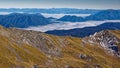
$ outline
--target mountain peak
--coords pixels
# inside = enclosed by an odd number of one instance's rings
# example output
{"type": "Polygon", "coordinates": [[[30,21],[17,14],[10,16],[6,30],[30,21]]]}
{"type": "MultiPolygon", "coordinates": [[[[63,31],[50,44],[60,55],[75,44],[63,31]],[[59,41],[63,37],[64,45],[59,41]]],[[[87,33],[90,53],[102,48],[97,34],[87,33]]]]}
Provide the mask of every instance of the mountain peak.
{"type": "MultiPolygon", "coordinates": [[[[90,35],[90,36],[83,39],[85,41],[88,43],[95,45],[99,45],[104,48],[104,49],[108,51],[108,53],[115,55],[119,57],[120,57],[119,52],[120,52],[119,49],[118,45],[120,44],[120,39],[115,35],[114,35],[113,31],[108,30],[104,30],[102,31],[94,33],[96,34],[90,35]]],[[[120,32],[120,31],[119,30],[119,32],[120,32]]]]}
{"type": "Polygon", "coordinates": [[[79,16],[80,17],[78,17],[74,15],[66,15],[57,20],[62,21],[74,22],[77,22],[84,21],[84,18],[79,16]]]}

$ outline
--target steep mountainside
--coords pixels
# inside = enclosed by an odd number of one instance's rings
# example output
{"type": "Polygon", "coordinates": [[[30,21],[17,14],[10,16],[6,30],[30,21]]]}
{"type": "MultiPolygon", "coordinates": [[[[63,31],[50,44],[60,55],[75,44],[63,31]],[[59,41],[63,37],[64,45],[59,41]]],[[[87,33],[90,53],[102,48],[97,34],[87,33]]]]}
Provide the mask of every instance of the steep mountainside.
{"type": "MultiPolygon", "coordinates": [[[[38,68],[36,67],[45,68],[73,68],[71,67],[76,68],[119,68],[120,66],[120,61],[119,56],[113,55],[108,53],[108,51],[106,50],[98,44],[89,45],[91,44],[88,41],[86,44],[87,39],[83,39],[66,36],[67,37],[49,35],[44,33],[32,31],[21,30],[12,28],[10,29],[5,28],[1,26],[0,27],[0,67],[5,68],[19,68],[17,67],[24,68],[38,68]]],[[[112,35],[114,35],[116,39],[115,42],[120,42],[118,39],[120,39],[120,31],[111,31],[112,33],[112,35]]],[[[115,43],[118,47],[120,46],[119,43],[115,43]]],[[[109,38],[112,39],[114,38],[109,38]]],[[[108,42],[107,40],[106,42],[108,42]]],[[[98,43],[97,41],[96,43],[98,43]]]]}
{"type": "Polygon", "coordinates": [[[0,25],[7,27],[14,27],[23,28],[31,26],[35,26],[42,25],[50,24],[51,23],[47,20],[49,19],[47,19],[41,15],[39,14],[33,14],[19,13],[11,13],[13,14],[4,15],[0,15],[0,25]]]}
{"type": "Polygon", "coordinates": [[[107,22],[105,23],[104,23],[100,25],[92,27],[78,28],[67,30],[58,30],[48,31],[45,33],[52,34],[62,36],[69,36],[67,35],[71,36],[78,37],[83,37],[88,36],[95,33],[96,32],[98,32],[104,30],[108,30],[106,29],[111,30],[119,30],[120,28],[120,22],[107,22]]]}
{"type": "Polygon", "coordinates": [[[83,39],[84,42],[87,43],[95,45],[99,45],[108,51],[108,53],[115,55],[119,57],[120,57],[120,31],[117,31],[113,30],[115,31],[103,30],[105,31],[97,32],[93,35],[90,35],[90,36],[83,39]]]}

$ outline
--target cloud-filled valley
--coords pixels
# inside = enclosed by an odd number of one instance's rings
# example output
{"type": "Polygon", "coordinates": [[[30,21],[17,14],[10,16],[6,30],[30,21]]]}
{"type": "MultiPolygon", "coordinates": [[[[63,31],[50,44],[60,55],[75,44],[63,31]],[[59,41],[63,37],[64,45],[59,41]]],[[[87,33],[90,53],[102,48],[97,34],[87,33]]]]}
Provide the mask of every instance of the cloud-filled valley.
{"type": "Polygon", "coordinates": [[[66,15],[76,16],[80,17],[78,16],[82,17],[85,17],[90,15],[92,14],[51,14],[45,13],[41,13],[44,17],[48,18],[51,17],[56,18],[60,18],[66,15]]]}
{"type": "Polygon", "coordinates": [[[75,28],[80,28],[92,26],[96,26],[106,22],[120,22],[120,20],[107,20],[103,21],[94,21],[80,22],[63,22],[50,24],[42,26],[38,26],[34,27],[22,28],[25,30],[29,30],[40,31],[44,32],[52,30],[67,30],[75,28]]]}

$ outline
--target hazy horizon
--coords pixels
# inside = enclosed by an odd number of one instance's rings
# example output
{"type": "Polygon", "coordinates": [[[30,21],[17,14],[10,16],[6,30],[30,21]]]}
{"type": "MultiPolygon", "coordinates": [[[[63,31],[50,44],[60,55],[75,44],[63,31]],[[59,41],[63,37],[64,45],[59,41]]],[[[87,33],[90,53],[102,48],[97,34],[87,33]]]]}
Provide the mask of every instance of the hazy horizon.
{"type": "Polygon", "coordinates": [[[70,8],[85,9],[120,9],[120,0],[91,0],[93,1],[87,0],[0,0],[0,8],[70,8]]]}
{"type": "Polygon", "coordinates": [[[83,8],[33,8],[27,7],[29,8],[25,7],[27,8],[16,8],[18,7],[14,8],[1,8],[0,6],[0,9],[75,9],[88,10],[113,10],[111,9],[116,10],[120,10],[120,8],[117,9],[113,8],[99,9],[101,8],[87,8],[89,9],[83,8]]]}

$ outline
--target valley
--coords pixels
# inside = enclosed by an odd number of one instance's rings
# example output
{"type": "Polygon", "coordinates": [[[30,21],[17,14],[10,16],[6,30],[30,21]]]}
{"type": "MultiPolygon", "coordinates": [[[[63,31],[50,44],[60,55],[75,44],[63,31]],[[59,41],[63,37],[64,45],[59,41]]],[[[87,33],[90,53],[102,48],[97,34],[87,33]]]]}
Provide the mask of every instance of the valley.
{"type": "Polygon", "coordinates": [[[67,8],[0,8],[0,68],[120,68],[120,10],[118,9],[87,9],[67,8]]]}

